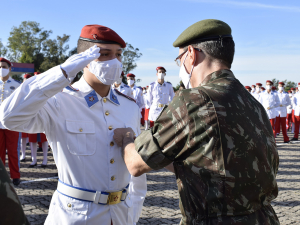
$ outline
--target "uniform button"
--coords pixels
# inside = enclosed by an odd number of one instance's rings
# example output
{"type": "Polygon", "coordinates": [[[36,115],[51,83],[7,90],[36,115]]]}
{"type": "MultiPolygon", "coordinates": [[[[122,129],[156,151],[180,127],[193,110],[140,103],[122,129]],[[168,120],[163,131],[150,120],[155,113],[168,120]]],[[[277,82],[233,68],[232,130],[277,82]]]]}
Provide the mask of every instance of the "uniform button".
{"type": "Polygon", "coordinates": [[[81,132],[84,130],[81,128],[78,130],[81,132]]]}
{"type": "Polygon", "coordinates": [[[111,130],[114,128],[111,126],[110,125],[108,129],[111,130]]]}
{"type": "Polygon", "coordinates": [[[115,179],[114,175],[113,177],[112,175],[111,180],[114,181],[115,179]]]}
{"type": "Polygon", "coordinates": [[[110,146],[114,146],[114,142],[110,142],[110,146]]]}
{"type": "Polygon", "coordinates": [[[106,110],[105,115],[108,116],[109,114],[108,110],[107,112],[106,110]]]}
{"type": "Polygon", "coordinates": [[[106,103],[107,99],[105,98],[103,98],[103,102],[106,103]]]}
{"type": "Polygon", "coordinates": [[[69,203],[68,202],[67,207],[71,208],[72,206],[73,205],[69,203]]]}
{"type": "Polygon", "coordinates": [[[111,159],[110,162],[112,164],[115,162],[114,159],[111,159]]]}

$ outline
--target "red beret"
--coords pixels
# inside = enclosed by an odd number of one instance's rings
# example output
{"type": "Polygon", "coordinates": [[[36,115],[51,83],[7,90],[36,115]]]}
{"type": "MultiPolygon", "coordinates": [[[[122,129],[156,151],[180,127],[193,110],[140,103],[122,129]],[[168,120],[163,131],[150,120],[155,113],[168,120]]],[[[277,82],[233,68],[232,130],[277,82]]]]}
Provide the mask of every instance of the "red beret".
{"type": "Polygon", "coordinates": [[[265,88],[263,87],[260,88],[263,90],[265,90],[265,88]]]}
{"type": "Polygon", "coordinates": [[[25,74],[24,77],[25,78],[29,78],[33,76],[29,74],[25,74]]]}
{"type": "Polygon", "coordinates": [[[252,85],[250,86],[255,87],[255,85],[252,85]]]}
{"type": "Polygon", "coordinates": [[[42,73],[39,72],[34,72],[34,75],[38,75],[42,73]]]}
{"type": "Polygon", "coordinates": [[[157,71],[161,69],[163,69],[166,73],[166,69],[163,67],[157,67],[156,69],[157,71]]]}
{"type": "Polygon", "coordinates": [[[298,90],[298,87],[294,88],[298,90]]]}
{"type": "Polygon", "coordinates": [[[248,86],[245,86],[246,89],[252,89],[248,86]]]}
{"type": "Polygon", "coordinates": [[[101,25],[87,25],[82,28],[82,30],[79,39],[95,43],[112,44],[117,44],[121,45],[122,49],[126,47],[126,43],[124,41],[116,32],[109,28],[101,25]]]}
{"type": "Polygon", "coordinates": [[[285,85],[284,82],[280,82],[277,84],[285,85]]]}
{"type": "Polygon", "coordinates": [[[131,73],[130,73],[125,76],[129,77],[135,77],[135,75],[131,73]]]}
{"type": "Polygon", "coordinates": [[[148,87],[150,86],[145,86],[148,87]]]}
{"type": "Polygon", "coordinates": [[[300,85],[300,83],[297,84],[300,85]]]}
{"type": "Polygon", "coordinates": [[[262,84],[260,83],[256,83],[257,86],[262,86],[262,84]]]}
{"type": "Polygon", "coordinates": [[[8,60],[2,57],[0,57],[0,62],[6,62],[9,66],[10,68],[12,66],[11,62],[8,60]]]}
{"type": "Polygon", "coordinates": [[[272,84],[273,84],[273,82],[269,80],[267,80],[266,83],[268,83],[268,82],[272,84]]]}
{"type": "Polygon", "coordinates": [[[291,90],[295,90],[295,88],[291,88],[291,90]]]}
{"type": "Polygon", "coordinates": [[[272,86],[271,90],[272,88],[272,90],[276,90],[276,87],[272,86]]]}
{"type": "Polygon", "coordinates": [[[291,93],[291,91],[288,91],[288,93],[291,93]]]}
{"type": "Polygon", "coordinates": [[[121,75],[124,76],[125,75],[123,71],[122,71],[121,75]]]}

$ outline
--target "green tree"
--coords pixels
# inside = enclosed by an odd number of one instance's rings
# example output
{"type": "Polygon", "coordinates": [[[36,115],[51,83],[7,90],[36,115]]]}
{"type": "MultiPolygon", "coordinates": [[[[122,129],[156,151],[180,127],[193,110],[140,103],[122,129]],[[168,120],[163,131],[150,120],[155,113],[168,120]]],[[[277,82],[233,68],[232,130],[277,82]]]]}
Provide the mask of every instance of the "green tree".
{"type": "MultiPolygon", "coordinates": [[[[285,90],[286,92],[290,90],[292,87],[296,87],[298,85],[294,82],[285,80],[280,82],[283,82],[285,85],[285,90]]],[[[275,86],[277,89],[278,85],[278,84],[280,81],[274,78],[273,80],[272,78],[273,86],[275,86]]]]}
{"type": "Polygon", "coordinates": [[[0,57],[5,57],[7,53],[7,49],[3,44],[0,38],[0,57]]]}
{"type": "MultiPolygon", "coordinates": [[[[126,46],[123,50],[122,57],[123,71],[125,75],[123,79],[123,81],[126,85],[127,84],[127,80],[126,75],[127,74],[131,71],[137,67],[136,61],[142,56],[142,53],[140,53],[138,48],[134,48],[131,44],[127,43],[126,42],[126,46]]],[[[140,79],[136,79],[136,82],[140,82],[142,80],[140,79]]]]}
{"type": "Polygon", "coordinates": [[[65,34],[59,36],[55,39],[50,39],[49,37],[52,32],[51,30],[45,30],[39,26],[41,25],[34,21],[23,21],[19,27],[13,27],[10,33],[10,37],[8,39],[8,49],[10,53],[8,58],[12,61],[22,63],[34,63],[36,71],[43,72],[53,67],[62,63],[69,57],[66,52],[70,47],[66,44],[69,40],[70,36],[65,34]]]}

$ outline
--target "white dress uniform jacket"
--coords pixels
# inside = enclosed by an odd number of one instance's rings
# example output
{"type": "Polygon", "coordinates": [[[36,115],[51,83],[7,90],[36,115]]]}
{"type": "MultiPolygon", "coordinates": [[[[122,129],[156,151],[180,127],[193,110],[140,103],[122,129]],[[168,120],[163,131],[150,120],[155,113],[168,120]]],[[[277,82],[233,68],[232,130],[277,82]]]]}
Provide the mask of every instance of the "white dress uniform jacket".
{"type": "Polygon", "coordinates": [[[294,115],[296,116],[300,116],[300,94],[298,91],[295,95],[294,93],[293,99],[294,111],[294,115]]]}
{"type": "Polygon", "coordinates": [[[293,102],[292,99],[293,101],[293,96],[290,97],[289,95],[289,97],[291,104],[287,106],[287,114],[291,114],[292,112],[293,106],[293,102]]]}
{"type": "Polygon", "coordinates": [[[258,92],[255,92],[254,91],[253,96],[256,100],[260,102],[260,94],[263,92],[256,93],[258,92]]]}
{"type": "Polygon", "coordinates": [[[150,104],[148,100],[148,92],[145,92],[143,95],[145,107],[145,109],[149,109],[150,108],[150,104]]]}
{"type": "MultiPolygon", "coordinates": [[[[83,77],[74,85],[79,91],[74,90],[68,86],[69,82],[63,74],[59,65],[40,75],[26,80],[2,105],[0,109],[0,119],[4,126],[11,130],[29,133],[45,133],[53,151],[54,159],[57,166],[60,182],[80,189],[111,192],[123,190],[131,180],[131,176],[127,169],[121,154],[121,149],[113,140],[114,128],[131,127],[138,136],[140,131],[139,109],[135,102],[111,89],[107,97],[100,97],[87,83],[83,77]]],[[[51,200],[49,212],[45,224],[54,225],[80,224],[97,225],[111,225],[111,221],[116,225],[133,224],[132,217],[132,200],[130,192],[125,201],[112,205],[103,204],[74,199],[55,191],[51,200]]]]}
{"type": "MultiPolygon", "coordinates": [[[[21,84],[9,77],[7,81],[3,82],[4,81],[0,80],[0,90],[1,95],[0,100],[0,107],[2,103],[2,102],[12,94],[20,85],[21,84]]],[[[6,129],[1,123],[0,121],[0,129],[6,129]]]]}
{"type": "Polygon", "coordinates": [[[143,95],[142,90],[135,85],[131,88],[131,90],[133,97],[133,98],[136,102],[140,109],[144,108],[145,107],[144,104],[143,95]]]}
{"type": "Polygon", "coordinates": [[[122,82],[119,86],[119,87],[116,88],[114,83],[112,86],[113,88],[118,90],[120,92],[130,97],[131,98],[133,98],[132,92],[130,87],[122,82]]]}
{"type": "Polygon", "coordinates": [[[167,82],[162,83],[164,84],[159,84],[157,80],[149,85],[148,93],[147,98],[148,96],[148,102],[150,103],[149,120],[154,121],[155,121],[160,114],[163,109],[164,106],[169,104],[172,100],[175,94],[171,83],[167,82]]]}
{"type": "Polygon", "coordinates": [[[277,109],[278,111],[278,115],[279,113],[280,117],[286,117],[287,115],[287,107],[292,104],[291,103],[288,93],[284,92],[279,92],[278,90],[277,94],[279,99],[279,105],[277,109]]]}
{"type": "Polygon", "coordinates": [[[260,93],[260,101],[261,103],[264,107],[266,111],[269,118],[269,119],[273,119],[277,117],[278,112],[276,108],[279,106],[279,99],[277,93],[272,92],[272,90],[269,94],[267,91],[260,93]],[[267,108],[270,107],[270,109],[267,108]]]}

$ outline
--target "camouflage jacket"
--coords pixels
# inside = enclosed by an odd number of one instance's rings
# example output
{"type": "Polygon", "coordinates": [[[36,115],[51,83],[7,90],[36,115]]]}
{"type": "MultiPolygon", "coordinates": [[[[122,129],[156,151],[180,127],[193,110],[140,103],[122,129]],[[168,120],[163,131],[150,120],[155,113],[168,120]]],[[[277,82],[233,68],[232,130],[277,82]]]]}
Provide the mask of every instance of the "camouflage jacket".
{"type": "Polygon", "coordinates": [[[181,224],[252,224],[279,224],[276,214],[270,205],[271,201],[277,197],[278,191],[276,180],[276,175],[279,163],[279,158],[270,122],[263,107],[243,86],[235,77],[230,70],[221,70],[208,75],[198,87],[190,89],[179,91],[169,106],[165,107],[155,123],[154,127],[142,133],[135,141],[136,149],[147,165],[156,170],[160,169],[173,162],[180,196],[180,206],[183,216],[181,224]]]}
{"type": "Polygon", "coordinates": [[[16,193],[6,170],[1,160],[0,161],[0,224],[3,225],[29,225],[29,223],[25,215],[22,207],[18,197],[16,193]]]}

